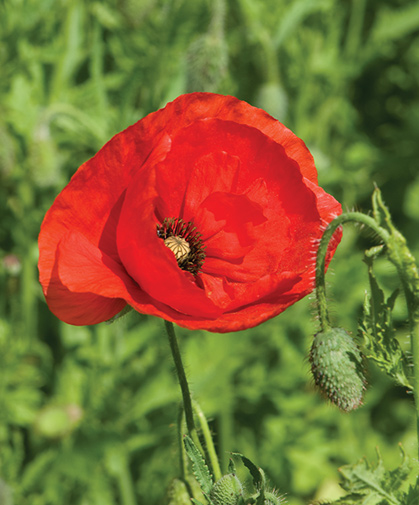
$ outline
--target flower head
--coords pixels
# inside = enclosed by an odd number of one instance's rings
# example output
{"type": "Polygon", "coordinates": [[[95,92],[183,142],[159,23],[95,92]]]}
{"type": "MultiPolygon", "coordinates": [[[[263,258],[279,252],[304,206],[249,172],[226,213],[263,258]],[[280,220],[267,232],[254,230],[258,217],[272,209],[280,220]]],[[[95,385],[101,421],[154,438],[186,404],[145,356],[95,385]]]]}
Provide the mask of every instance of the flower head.
{"type": "MultiPolygon", "coordinates": [[[[128,304],[139,312],[159,316],[187,328],[223,332],[246,329],[273,317],[312,291],[314,287],[314,245],[325,227],[341,210],[340,204],[317,185],[317,174],[312,157],[304,143],[283,125],[263,111],[233,97],[206,93],[184,95],[115,136],[91,159],[82,165],[57,198],[45,217],[39,237],[40,257],[39,261],[40,281],[50,309],[61,319],[71,324],[93,324],[110,319],[128,304]]],[[[329,261],[339,241],[338,235],[329,249],[329,261]]]]}

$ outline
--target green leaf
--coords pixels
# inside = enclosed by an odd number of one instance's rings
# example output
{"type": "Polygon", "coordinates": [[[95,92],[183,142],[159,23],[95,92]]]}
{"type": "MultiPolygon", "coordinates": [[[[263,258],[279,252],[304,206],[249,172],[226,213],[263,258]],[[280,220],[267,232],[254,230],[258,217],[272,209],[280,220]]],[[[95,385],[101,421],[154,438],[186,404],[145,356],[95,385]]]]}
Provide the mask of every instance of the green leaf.
{"type": "Polygon", "coordinates": [[[394,229],[392,222],[390,213],[388,209],[384,203],[382,197],[381,192],[377,186],[374,191],[372,196],[373,216],[378,225],[382,226],[388,229],[391,233],[394,229]]]}
{"type": "Polygon", "coordinates": [[[264,473],[261,468],[257,467],[256,465],[243,455],[239,453],[232,453],[232,455],[241,458],[243,463],[249,471],[253,479],[254,484],[257,489],[264,488],[266,483],[264,473]]]}
{"type": "Polygon", "coordinates": [[[380,453],[377,451],[378,462],[375,466],[368,463],[365,458],[353,465],[343,466],[340,470],[343,480],[342,486],[349,494],[333,503],[337,505],[406,505],[406,495],[400,489],[403,484],[409,475],[411,470],[411,464],[402,449],[402,461],[399,467],[391,471],[386,470],[383,464],[380,453]]]}
{"type": "Polygon", "coordinates": [[[263,505],[265,498],[265,492],[266,480],[265,475],[262,469],[256,466],[256,465],[243,455],[239,453],[232,453],[232,455],[241,458],[243,463],[249,471],[253,479],[253,483],[257,491],[255,494],[247,498],[247,502],[257,505],[263,505]]]}
{"type": "Polygon", "coordinates": [[[201,453],[196,446],[193,441],[189,436],[185,435],[184,438],[185,451],[191,460],[192,464],[192,470],[198,483],[199,483],[204,494],[207,495],[211,490],[213,486],[213,480],[207,465],[201,453]]]}
{"type": "Polygon", "coordinates": [[[370,284],[370,293],[366,294],[364,302],[364,311],[362,320],[359,326],[358,332],[363,340],[364,348],[363,350],[366,357],[372,359],[378,366],[398,383],[412,390],[408,362],[408,360],[394,334],[392,319],[392,312],[398,293],[397,289],[386,301],[384,293],[379,286],[374,274],[372,266],[374,259],[374,255],[369,255],[367,251],[364,260],[368,267],[368,271],[370,284]]]}
{"type": "Polygon", "coordinates": [[[236,467],[233,459],[231,458],[229,459],[228,472],[231,473],[236,473],[236,467]]]}
{"type": "Polygon", "coordinates": [[[410,486],[410,487],[405,497],[404,501],[404,505],[417,505],[419,502],[419,482],[416,482],[415,486],[410,486]]]}

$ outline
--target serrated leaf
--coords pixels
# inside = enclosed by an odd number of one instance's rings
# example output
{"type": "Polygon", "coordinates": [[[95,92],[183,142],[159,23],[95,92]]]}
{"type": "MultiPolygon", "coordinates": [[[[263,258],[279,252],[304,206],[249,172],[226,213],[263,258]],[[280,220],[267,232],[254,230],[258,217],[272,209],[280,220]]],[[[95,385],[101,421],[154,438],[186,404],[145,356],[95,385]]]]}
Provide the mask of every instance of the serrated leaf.
{"type": "Polygon", "coordinates": [[[192,470],[195,477],[197,481],[200,485],[204,495],[207,495],[211,490],[213,486],[213,480],[207,465],[201,453],[196,446],[193,441],[189,436],[185,435],[184,440],[185,450],[190,459],[192,463],[192,470]]]}
{"type": "Polygon", "coordinates": [[[384,203],[382,197],[381,192],[377,186],[374,191],[372,196],[373,216],[377,224],[388,229],[389,233],[390,232],[394,231],[394,227],[391,220],[391,216],[389,211],[387,207],[384,203]]]}
{"type": "Polygon", "coordinates": [[[414,486],[410,486],[408,491],[404,499],[404,505],[417,505],[419,502],[419,482],[417,482],[414,486]]]}
{"type": "Polygon", "coordinates": [[[383,290],[379,286],[372,269],[374,257],[366,254],[365,258],[365,262],[368,266],[368,270],[370,285],[370,293],[365,295],[363,319],[360,324],[358,332],[363,340],[364,348],[363,350],[366,357],[372,359],[378,366],[398,383],[412,390],[412,386],[409,377],[408,361],[397,339],[395,338],[392,321],[392,312],[398,293],[397,289],[386,301],[383,290]]]}
{"type": "Polygon", "coordinates": [[[406,480],[411,470],[411,464],[402,450],[402,463],[394,470],[390,471],[386,470],[383,463],[379,452],[377,451],[378,460],[376,466],[370,465],[365,458],[353,465],[348,465],[339,469],[343,479],[342,487],[349,493],[347,495],[334,503],[344,505],[406,505],[405,498],[405,494],[399,489],[406,480]]]}

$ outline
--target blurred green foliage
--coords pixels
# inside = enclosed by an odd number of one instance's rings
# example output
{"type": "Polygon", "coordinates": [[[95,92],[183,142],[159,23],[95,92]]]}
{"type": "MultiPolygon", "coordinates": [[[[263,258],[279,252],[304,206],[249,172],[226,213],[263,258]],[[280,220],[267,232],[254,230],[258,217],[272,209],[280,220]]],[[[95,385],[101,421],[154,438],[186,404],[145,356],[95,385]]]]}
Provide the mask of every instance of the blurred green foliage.
{"type": "MultiPolygon", "coordinates": [[[[87,328],[68,327],[49,313],[37,281],[37,235],[44,213],[79,165],[98,150],[114,134],[184,92],[203,90],[235,95],[270,112],[305,140],[315,157],[321,184],[348,208],[368,209],[374,181],[379,185],[397,224],[416,253],[419,248],[419,144],[419,5],[413,0],[103,0],[3,0],[0,6],[0,499],[1,505],[105,505],[164,504],[164,487],[178,474],[175,431],[179,394],[161,321],[133,314],[114,324],[87,328]]],[[[357,461],[363,454],[372,459],[377,444],[388,467],[399,464],[398,441],[409,451],[415,451],[411,397],[372,367],[365,407],[347,416],[323,402],[313,390],[305,358],[316,326],[309,300],[304,300],[273,321],[239,334],[220,335],[179,331],[192,389],[211,420],[225,470],[229,451],[238,450],[259,464],[292,505],[304,505],[314,498],[338,497],[337,466],[357,461]]],[[[335,299],[333,315],[341,326],[355,331],[368,281],[361,254],[371,240],[348,228],[332,266],[336,276],[329,278],[335,299]]],[[[390,293],[397,283],[393,269],[378,264],[378,274],[390,293]]],[[[397,324],[402,346],[406,346],[403,303],[399,304],[397,324]]]]}

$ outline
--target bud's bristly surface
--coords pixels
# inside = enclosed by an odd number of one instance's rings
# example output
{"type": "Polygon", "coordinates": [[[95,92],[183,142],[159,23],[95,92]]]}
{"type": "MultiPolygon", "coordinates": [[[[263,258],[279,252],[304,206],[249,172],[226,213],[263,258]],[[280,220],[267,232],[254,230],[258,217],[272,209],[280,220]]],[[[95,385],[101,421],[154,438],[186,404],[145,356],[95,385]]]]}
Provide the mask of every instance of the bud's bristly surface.
{"type": "Polygon", "coordinates": [[[240,481],[235,474],[226,474],[221,479],[216,482],[210,493],[210,498],[214,505],[237,505],[240,501],[243,494],[243,489],[242,485],[240,481]]]}
{"type": "Polygon", "coordinates": [[[347,331],[341,328],[330,328],[315,335],[309,357],[312,372],[315,383],[329,400],[342,410],[349,411],[356,409],[362,404],[363,395],[366,387],[362,354],[354,341],[347,331]]]}

